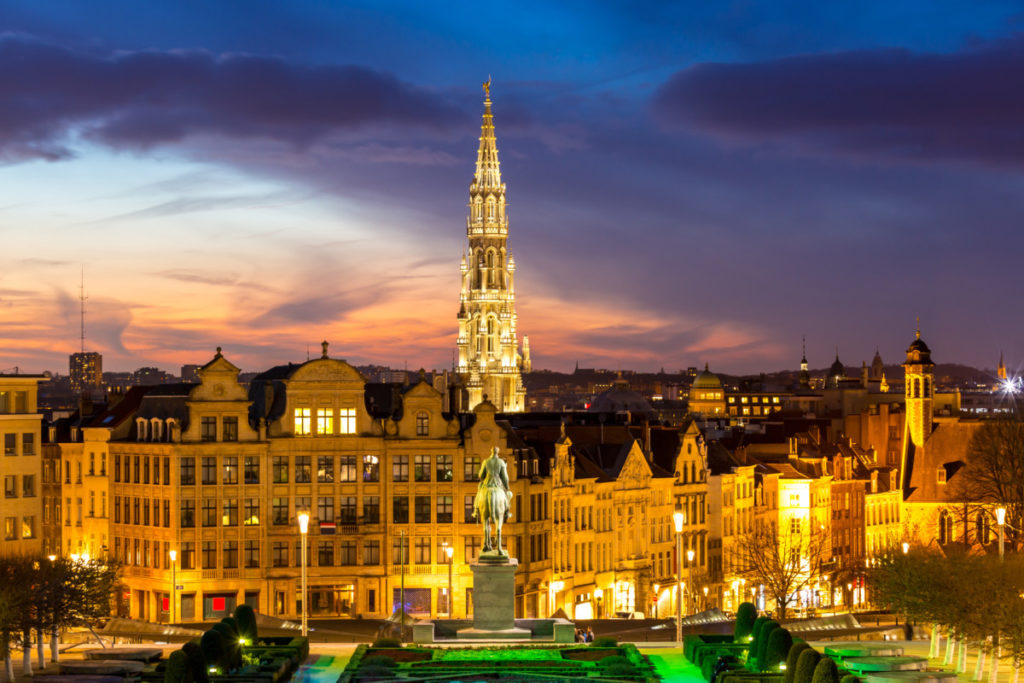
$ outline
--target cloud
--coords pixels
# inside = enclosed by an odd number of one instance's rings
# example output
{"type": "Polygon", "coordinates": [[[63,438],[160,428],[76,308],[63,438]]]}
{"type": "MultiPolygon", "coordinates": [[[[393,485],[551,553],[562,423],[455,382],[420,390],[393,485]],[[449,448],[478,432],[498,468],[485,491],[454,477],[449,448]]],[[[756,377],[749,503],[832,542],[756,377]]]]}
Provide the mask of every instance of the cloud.
{"type": "Polygon", "coordinates": [[[703,63],[680,71],[659,88],[652,102],[653,112],[663,123],[695,128],[732,141],[756,144],[770,142],[794,145],[803,152],[880,156],[909,161],[958,160],[1014,166],[1024,162],[1024,93],[1024,36],[943,54],[916,53],[901,49],[891,49],[806,55],[751,63],[703,63]]]}
{"type": "Polygon", "coordinates": [[[236,275],[229,273],[220,274],[216,273],[205,273],[200,271],[185,269],[174,269],[163,271],[156,273],[157,276],[184,282],[197,283],[211,285],[232,285],[236,283],[238,279],[236,275]]]}
{"type": "Polygon", "coordinates": [[[202,50],[138,51],[99,55],[76,52],[21,36],[0,36],[0,157],[12,161],[33,158],[57,160],[73,156],[69,140],[76,135],[120,148],[141,149],[181,141],[192,135],[210,134],[239,139],[267,138],[303,147],[344,130],[399,125],[444,132],[464,129],[469,119],[461,110],[439,94],[398,80],[391,74],[356,65],[309,66],[276,58],[243,54],[215,54],[202,50]]]}

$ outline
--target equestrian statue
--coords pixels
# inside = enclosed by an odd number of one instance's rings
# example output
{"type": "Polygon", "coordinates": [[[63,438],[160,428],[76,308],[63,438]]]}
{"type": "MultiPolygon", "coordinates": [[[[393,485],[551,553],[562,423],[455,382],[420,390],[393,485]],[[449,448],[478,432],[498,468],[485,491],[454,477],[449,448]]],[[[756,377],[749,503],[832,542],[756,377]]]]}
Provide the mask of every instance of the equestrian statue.
{"type": "Polygon", "coordinates": [[[483,556],[507,558],[508,554],[502,547],[502,524],[511,518],[511,502],[513,494],[510,489],[506,463],[498,456],[499,450],[496,446],[481,465],[479,472],[479,483],[474,505],[473,518],[482,520],[484,530],[483,556]],[[492,545],[491,526],[493,522],[496,532],[496,539],[492,545]]]}

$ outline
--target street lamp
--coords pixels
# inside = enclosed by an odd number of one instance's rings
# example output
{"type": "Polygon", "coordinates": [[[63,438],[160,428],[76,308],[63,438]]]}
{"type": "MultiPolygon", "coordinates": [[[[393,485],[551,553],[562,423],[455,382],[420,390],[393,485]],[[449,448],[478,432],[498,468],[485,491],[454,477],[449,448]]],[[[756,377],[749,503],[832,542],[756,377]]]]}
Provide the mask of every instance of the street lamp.
{"type": "Polygon", "coordinates": [[[682,646],[682,548],[682,533],[684,521],[684,514],[678,505],[673,515],[674,526],[676,533],[676,553],[677,585],[677,619],[676,638],[681,648],[682,646]]]}
{"type": "Polygon", "coordinates": [[[658,583],[653,584],[654,598],[653,600],[654,604],[654,617],[657,621],[658,615],[659,589],[660,587],[658,583]]]}
{"type": "Polygon", "coordinates": [[[301,540],[301,632],[302,636],[308,636],[307,605],[307,599],[306,595],[307,589],[307,537],[309,518],[309,512],[302,512],[297,515],[300,530],[301,540]]]}
{"type": "Polygon", "coordinates": [[[708,609],[707,600],[709,591],[709,587],[704,585],[703,589],[704,599],[704,605],[703,607],[705,611],[708,609]]]}
{"type": "Polygon", "coordinates": [[[904,555],[908,554],[910,545],[909,542],[903,542],[902,545],[902,551],[904,555]]]}
{"type": "Polygon", "coordinates": [[[594,589],[594,594],[597,604],[597,612],[595,618],[600,619],[601,615],[601,602],[603,594],[603,590],[599,587],[594,589]]]}
{"type": "Polygon", "coordinates": [[[695,553],[693,549],[687,549],[687,579],[690,584],[691,596],[693,591],[692,570],[692,565],[695,553]]]}
{"type": "Polygon", "coordinates": [[[176,562],[177,554],[176,550],[169,550],[169,557],[171,562],[172,578],[172,586],[170,604],[170,622],[172,625],[175,621],[175,609],[176,587],[176,562]]]}
{"type": "Polygon", "coordinates": [[[564,581],[558,580],[556,581],[552,581],[549,586],[550,591],[549,610],[549,615],[552,614],[556,611],[556,595],[564,589],[564,581]]]}
{"type": "Polygon", "coordinates": [[[1000,507],[995,510],[999,532],[999,555],[1001,562],[1004,557],[1004,537],[1005,525],[1006,507],[1000,507]]]}
{"type": "Polygon", "coordinates": [[[449,619],[453,618],[452,610],[453,602],[453,585],[452,576],[454,547],[446,543],[445,542],[444,551],[447,557],[448,565],[448,587],[447,610],[449,619]]]}

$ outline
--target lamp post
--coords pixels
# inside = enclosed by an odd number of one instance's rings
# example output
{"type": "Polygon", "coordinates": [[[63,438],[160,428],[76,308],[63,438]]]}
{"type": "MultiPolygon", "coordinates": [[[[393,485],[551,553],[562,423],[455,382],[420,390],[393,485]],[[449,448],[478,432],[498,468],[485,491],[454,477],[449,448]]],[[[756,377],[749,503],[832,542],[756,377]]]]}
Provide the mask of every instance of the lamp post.
{"type": "Polygon", "coordinates": [[[910,545],[909,542],[903,542],[902,545],[902,551],[904,555],[908,554],[910,545]]]}
{"type": "Polygon", "coordinates": [[[657,621],[658,617],[658,613],[659,591],[660,587],[656,582],[653,586],[653,590],[654,594],[653,598],[654,606],[654,617],[657,621]]]}
{"type": "Polygon", "coordinates": [[[704,585],[703,589],[704,599],[704,603],[703,608],[705,612],[708,608],[707,600],[709,591],[709,587],[704,585]]]}
{"type": "Polygon", "coordinates": [[[682,533],[684,521],[684,514],[678,506],[673,515],[674,526],[676,533],[676,553],[677,585],[677,616],[676,640],[682,648],[682,550],[682,533]]]}
{"type": "Polygon", "coordinates": [[[1006,507],[1000,507],[995,510],[996,514],[999,533],[999,555],[1001,562],[1004,557],[1004,539],[1005,525],[1006,507]]]}
{"type": "Polygon", "coordinates": [[[399,555],[400,569],[400,608],[401,612],[400,621],[400,630],[401,636],[400,640],[404,640],[405,630],[405,619],[406,615],[405,610],[404,590],[405,568],[405,555],[404,528],[400,532],[400,551],[399,555]]]}
{"type": "Polygon", "coordinates": [[[172,625],[175,621],[175,609],[176,587],[176,564],[177,552],[173,549],[169,551],[169,558],[171,563],[172,577],[172,587],[170,599],[170,622],[172,625]]]}
{"type": "Polygon", "coordinates": [[[453,616],[452,610],[453,604],[453,583],[452,576],[454,547],[451,545],[446,543],[444,549],[447,558],[448,566],[448,585],[447,608],[448,618],[452,620],[453,616]]]}
{"type": "MultiPolygon", "coordinates": [[[[693,549],[687,549],[687,580],[690,584],[690,593],[692,596],[693,592],[692,569],[692,565],[695,553],[693,549]]],[[[691,599],[691,602],[695,602],[695,600],[691,599]]]]}
{"type": "Polygon", "coordinates": [[[308,512],[302,512],[298,514],[298,520],[301,538],[301,632],[303,636],[308,636],[307,605],[307,537],[309,518],[308,512]]]}
{"type": "Polygon", "coordinates": [[[600,620],[601,614],[601,602],[603,595],[603,590],[600,588],[595,588],[594,595],[596,600],[597,606],[596,618],[600,620]]]}

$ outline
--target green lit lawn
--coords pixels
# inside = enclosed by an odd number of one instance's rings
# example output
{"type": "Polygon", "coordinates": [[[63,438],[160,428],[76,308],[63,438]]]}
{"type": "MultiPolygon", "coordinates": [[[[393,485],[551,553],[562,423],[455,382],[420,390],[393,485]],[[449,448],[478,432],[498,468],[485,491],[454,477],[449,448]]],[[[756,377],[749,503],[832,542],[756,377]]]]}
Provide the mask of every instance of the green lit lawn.
{"type": "Polygon", "coordinates": [[[449,661],[477,661],[481,660],[510,661],[550,661],[558,658],[559,653],[549,648],[476,648],[474,649],[450,649],[437,651],[434,656],[434,660],[449,661]]]}
{"type": "Polygon", "coordinates": [[[646,655],[658,674],[662,677],[663,683],[705,683],[700,669],[685,658],[680,648],[639,648],[640,653],[646,655]]]}

